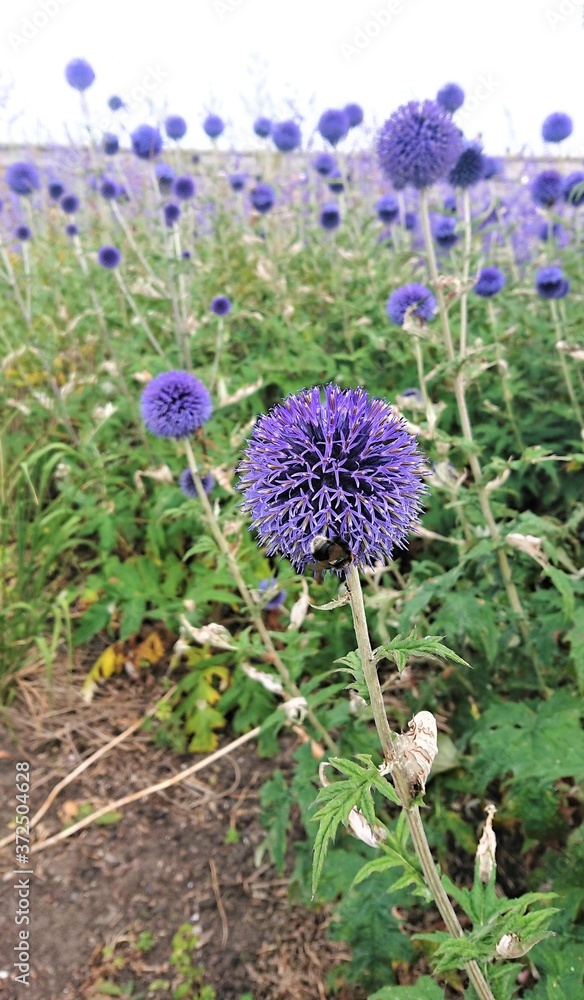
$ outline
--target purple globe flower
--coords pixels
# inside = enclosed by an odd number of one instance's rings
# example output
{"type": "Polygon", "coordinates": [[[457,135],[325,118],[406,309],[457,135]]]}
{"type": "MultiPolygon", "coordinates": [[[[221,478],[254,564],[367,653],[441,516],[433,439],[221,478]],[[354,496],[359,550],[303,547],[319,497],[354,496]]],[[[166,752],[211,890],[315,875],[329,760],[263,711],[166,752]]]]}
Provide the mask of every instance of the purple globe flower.
{"type": "Polygon", "coordinates": [[[404,223],[405,229],[409,231],[413,231],[416,227],[418,219],[417,214],[412,211],[406,211],[404,217],[404,223]]]}
{"type": "Polygon", "coordinates": [[[56,180],[51,180],[48,185],[48,192],[51,199],[56,201],[60,199],[64,192],[64,185],[60,181],[56,180]]]}
{"type": "Polygon", "coordinates": [[[181,214],[181,210],[179,205],[173,202],[169,202],[163,206],[163,211],[165,223],[168,228],[171,228],[179,219],[181,214]]]}
{"type": "Polygon", "coordinates": [[[566,114],[561,112],[557,112],[549,115],[544,121],[542,125],[542,136],[545,142],[558,143],[569,137],[573,130],[573,123],[571,118],[566,114]]]}
{"type": "Polygon", "coordinates": [[[170,191],[175,177],[175,171],[170,165],[163,162],[160,162],[155,165],[154,171],[160,193],[166,193],[170,191]]]}
{"type": "Polygon", "coordinates": [[[190,373],[180,370],[165,372],[155,377],[145,388],[141,400],[141,414],[147,429],[153,434],[160,437],[181,438],[189,436],[209,420],[212,413],[212,402],[208,391],[204,385],[190,373]]]}
{"type": "Polygon", "coordinates": [[[25,225],[18,225],[15,230],[15,238],[21,242],[25,242],[31,240],[32,236],[32,233],[29,227],[25,225]]]}
{"type": "Polygon", "coordinates": [[[531,197],[536,204],[543,207],[550,207],[562,197],[563,187],[564,182],[562,176],[556,171],[551,169],[543,171],[535,177],[530,186],[531,197]]]}
{"type": "Polygon", "coordinates": [[[181,200],[189,200],[195,195],[195,184],[191,177],[185,176],[177,177],[173,184],[173,192],[176,197],[181,200]]]}
{"type": "Polygon", "coordinates": [[[183,138],[187,130],[187,123],[183,117],[176,115],[169,115],[165,121],[165,130],[167,135],[170,139],[177,140],[183,138]]]}
{"type": "Polygon", "coordinates": [[[446,111],[452,114],[458,110],[463,105],[465,98],[464,90],[457,83],[448,83],[439,90],[436,96],[436,102],[446,111]]]}
{"type": "Polygon", "coordinates": [[[261,138],[266,138],[271,134],[272,122],[267,117],[259,116],[255,121],[253,127],[254,133],[261,138]]]}
{"type": "Polygon", "coordinates": [[[433,222],[432,229],[433,235],[437,245],[443,249],[449,249],[458,242],[459,236],[456,232],[456,220],[450,216],[440,216],[433,222]]]}
{"type": "Polygon", "coordinates": [[[456,203],[456,197],[453,195],[448,195],[443,200],[443,209],[447,212],[456,213],[457,206],[456,203]]]}
{"type": "Polygon", "coordinates": [[[232,190],[236,192],[242,191],[245,187],[246,181],[246,174],[242,173],[233,173],[229,175],[229,183],[232,190]]]}
{"type": "Polygon", "coordinates": [[[437,304],[434,296],[426,286],[414,283],[400,287],[393,292],[386,305],[386,311],[389,318],[395,325],[402,326],[408,309],[414,306],[413,313],[417,318],[426,322],[430,321],[435,314],[437,304]]]}
{"type": "Polygon", "coordinates": [[[381,170],[398,190],[407,186],[422,189],[445,177],[454,166],[462,150],[461,134],[447,113],[435,102],[427,100],[422,103],[414,102],[401,106],[384,124],[379,135],[377,150],[381,170]]]}
{"type": "Polygon", "coordinates": [[[384,195],[380,197],[376,203],[376,210],[378,218],[383,222],[389,225],[399,217],[399,205],[397,199],[391,195],[384,195]]]}
{"type": "MultiPolygon", "coordinates": [[[[198,495],[196,489],[193,476],[190,468],[186,468],[181,474],[179,478],[179,486],[185,496],[191,499],[197,499],[198,495]]],[[[215,480],[211,474],[207,474],[201,477],[201,483],[206,494],[210,495],[215,485],[215,480]]]]}
{"type": "Polygon", "coordinates": [[[95,79],[95,74],[88,62],[83,59],[74,59],[66,65],[65,74],[66,80],[71,87],[81,92],[89,88],[95,79]]]}
{"type": "Polygon", "coordinates": [[[500,292],[506,283],[505,275],[496,267],[492,266],[488,266],[481,269],[478,274],[473,290],[476,294],[482,297],[489,298],[494,296],[500,292]]]}
{"type": "Polygon", "coordinates": [[[477,143],[469,143],[463,150],[454,166],[448,175],[448,181],[454,187],[465,189],[475,185],[484,177],[484,160],[481,148],[477,143]]]}
{"type": "Polygon", "coordinates": [[[103,150],[106,155],[115,155],[119,149],[119,139],[114,133],[106,132],[103,137],[103,150]]]}
{"type": "Polygon", "coordinates": [[[40,187],[40,178],[39,173],[35,165],[29,162],[19,161],[8,166],[6,170],[6,183],[10,190],[19,195],[26,196],[31,194],[40,187]]]}
{"type": "Polygon", "coordinates": [[[269,185],[262,183],[258,183],[250,192],[250,200],[255,210],[262,214],[269,212],[273,206],[275,201],[275,193],[273,188],[269,185]]]}
{"type": "Polygon", "coordinates": [[[571,173],[565,178],[563,188],[563,195],[564,199],[567,203],[577,207],[584,203],[584,172],[580,171],[576,171],[571,173]]]}
{"type": "Polygon", "coordinates": [[[355,103],[350,103],[345,106],[344,111],[347,117],[350,129],[357,127],[362,124],[364,116],[363,110],[359,104],[355,103]]]}
{"type": "Polygon", "coordinates": [[[327,181],[330,192],[337,194],[343,192],[344,188],[344,184],[341,171],[336,167],[329,175],[327,181]]]}
{"type": "Polygon", "coordinates": [[[219,295],[212,299],[210,306],[211,311],[218,316],[226,316],[232,311],[232,302],[227,296],[219,295]]]}
{"type": "Polygon", "coordinates": [[[162,137],[158,129],[147,124],[142,124],[132,132],[131,137],[132,148],[136,156],[141,159],[148,160],[154,159],[160,152],[162,148],[162,137]]]}
{"type": "Polygon", "coordinates": [[[115,180],[108,177],[104,177],[101,182],[99,190],[102,197],[108,201],[114,200],[117,196],[118,192],[118,186],[115,180]]]}
{"type": "Polygon", "coordinates": [[[535,285],[537,293],[544,299],[550,300],[562,298],[568,294],[570,286],[568,280],[564,278],[563,272],[561,268],[557,266],[548,266],[537,271],[535,279],[535,285]]]}
{"type": "Polygon", "coordinates": [[[111,271],[120,265],[121,259],[121,253],[117,247],[109,245],[104,245],[99,250],[97,255],[100,266],[111,271]]]}
{"type": "Polygon", "coordinates": [[[78,197],[72,194],[64,196],[61,200],[60,205],[63,211],[67,214],[74,214],[78,211],[80,202],[78,197]]]}
{"type": "Polygon", "coordinates": [[[301,143],[301,134],[300,129],[296,122],[292,120],[288,120],[272,125],[271,132],[272,139],[277,149],[282,152],[290,152],[298,148],[301,143]]]}
{"type": "Polygon", "coordinates": [[[336,167],[336,160],[330,153],[324,152],[318,154],[314,159],[312,165],[317,172],[323,176],[328,176],[336,167]]]}
{"type": "Polygon", "coordinates": [[[335,203],[328,203],[323,206],[319,215],[319,223],[322,228],[326,230],[333,230],[339,227],[341,220],[340,210],[335,203]]]}
{"type": "Polygon", "coordinates": [[[208,137],[212,139],[218,138],[223,132],[225,128],[225,124],[219,115],[213,114],[209,114],[205,119],[203,123],[203,129],[208,137]]]}
{"type": "Polygon", "coordinates": [[[499,159],[491,156],[483,155],[483,169],[482,173],[483,179],[488,180],[501,174],[502,170],[502,165],[499,159]]]}
{"type": "Polygon", "coordinates": [[[108,100],[108,107],[114,112],[119,110],[125,106],[123,100],[117,95],[112,95],[108,100]]]}
{"type": "Polygon", "coordinates": [[[65,228],[66,235],[70,237],[74,237],[78,235],[79,231],[77,225],[70,223],[65,228]]]}
{"type": "Polygon", "coordinates": [[[321,114],[318,124],[317,129],[323,138],[333,146],[336,146],[341,140],[345,138],[349,130],[349,123],[348,118],[344,110],[330,109],[321,114]]]}
{"type": "Polygon", "coordinates": [[[418,518],[425,487],[422,478],[426,470],[423,457],[403,421],[384,400],[370,397],[364,389],[342,389],[337,385],[316,386],[285,399],[257,421],[238,470],[241,476],[239,487],[244,497],[242,508],[251,515],[251,525],[268,554],[282,553],[300,573],[314,560],[311,544],[316,535],[342,539],[349,549],[357,567],[372,566],[378,558],[390,557],[395,546],[403,547],[407,533],[418,518]]]}
{"type": "Polygon", "coordinates": [[[261,580],[258,585],[258,589],[260,596],[266,594],[272,595],[263,606],[265,611],[278,610],[285,602],[287,594],[286,590],[277,590],[277,579],[273,577],[261,580]]]}

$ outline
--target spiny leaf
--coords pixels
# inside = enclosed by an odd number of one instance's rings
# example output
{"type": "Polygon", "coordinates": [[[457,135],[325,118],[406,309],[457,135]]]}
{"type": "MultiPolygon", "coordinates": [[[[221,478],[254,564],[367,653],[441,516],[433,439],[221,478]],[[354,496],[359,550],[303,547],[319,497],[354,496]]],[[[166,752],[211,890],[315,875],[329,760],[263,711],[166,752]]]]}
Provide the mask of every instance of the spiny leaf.
{"type": "Polygon", "coordinates": [[[392,659],[396,664],[399,671],[403,670],[407,664],[408,659],[411,655],[430,656],[453,661],[469,668],[470,664],[442,643],[443,636],[429,636],[419,637],[415,628],[405,638],[401,633],[394,637],[390,642],[379,647],[374,652],[374,658],[378,660],[385,658],[392,659]]]}

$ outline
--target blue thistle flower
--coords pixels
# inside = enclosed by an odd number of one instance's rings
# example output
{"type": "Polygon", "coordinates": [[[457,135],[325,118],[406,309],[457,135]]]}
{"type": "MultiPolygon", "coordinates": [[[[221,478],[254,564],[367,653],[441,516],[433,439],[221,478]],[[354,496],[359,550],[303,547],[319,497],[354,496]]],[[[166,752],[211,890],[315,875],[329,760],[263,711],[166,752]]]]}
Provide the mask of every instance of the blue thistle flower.
{"type": "Polygon", "coordinates": [[[125,107],[123,100],[117,95],[112,95],[108,100],[107,104],[110,109],[115,112],[125,107]]]}
{"type": "Polygon", "coordinates": [[[180,140],[186,134],[187,126],[185,119],[177,115],[169,115],[165,121],[165,130],[168,138],[175,140],[180,140]]]}
{"type": "Polygon", "coordinates": [[[336,167],[336,160],[330,153],[322,152],[315,157],[312,164],[315,170],[322,176],[329,176],[336,167]]]}
{"type": "Polygon", "coordinates": [[[530,190],[531,196],[535,204],[545,207],[550,207],[562,197],[563,187],[564,182],[562,176],[556,171],[551,169],[543,171],[535,177],[530,186],[530,190]]]}
{"type": "Polygon", "coordinates": [[[245,187],[246,181],[246,176],[244,173],[240,173],[236,172],[229,175],[229,182],[230,186],[233,191],[238,192],[242,191],[245,187]]]}
{"type": "Polygon", "coordinates": [[[355,103],[348,103],[344,109],[345,114],[347,117],[350,129],[357,127],[362,124],[364,116],[363,110],[359,104],[355,103]]]}
{"type": "Polygon", "coordinates": [[[118,194],[118,185],[114,179],[107,177],[103,177],[99,189],[99,191],[104,200],[109,201],[114,200],[118,194]]]}
{"type": "Polygon", "coordinates": [[[255,121],[253,127],[254,133],[261,138],[266,138],[271,134],[272,122],[267,117],[259,116],[255,121]]]}
{"type": "Polygon", "coordinates": [[[412,211],[406,211],[404,217],[404,223],[405,229],[409,231],[413,231],[416,227],[418,219],[416,213],[412,211]]]}
{"type": "Polygon", "coordinates": [[[258,590],[260,595],[267,594],[272,594],[263,606],[264,611],[278,610],[285,602],[287,594],[286,590],[277,590],[277,579],[273,577],[261,580],[258,585],[258,590]]]}
{"type": "Polygon", "coordinates": [[[545,142],[558,143],[569,137],[573,130],[573,123],[571,118],[566,114],[561,112],[557,112],[549,115],[544,121],[542,125],[542,136],[545,142]]]}
{"type": "Polygon", "coordinates": [[[563,195],[564,199],[567,203],[577,207],[584,203],[584,172],[580,171],[574,171],[565,178],[563,188],[563,195]]]}
{"type": "Polygon", "coordinates": [[[68,83],[71,87],[81,92],[89,88],[95,79],[95,74],[89,63],[83,59],[74,59],[67,64],[65,71],[65,76],[68,83]]]}
{"type": "Polygon", "coordinates": [[[40,188],[40,176],[35,164],[28,162],[20,161],[7,166],[5,177],[7,185],[11,191],[19,195],[24,196],[30,195],[40,188]]]}
{"type": "Polygon", "coordinates": [[[397,199],[391,195],[384,195],[380,197],[376,203],[376,210],[378,218],[383,222],[389,225],[399,217],[399,205],[397,199]]]}
{"type": "Polygon", "coordinates": [[[179,205],[173,202],[169,202],[163,206],[163,211],[165,223],[168,228],[171,228],[178,220],[181,214],[181,210],[179,205]]]}
{"type": "Polygon", "coordinates": [[[141,400],[141,410],[142,418],[149,432],[159,437],[181,438],[189,436],[209,420],[212,413],[212,402],[208,391],[204,385],[190,373],[180,370],[174,370],[157,375],[144,389],[141,400]]]}
{"type": "Polygon", "coordinates": [[[299,127],[295,121],[291,120],[287,120],[272,125],[271,132],[271,137],[277,149],[282,152],[291,152],[298,148],[301,144],[301,132],[299,127]]]}
{"type": "Polygon", "coordinates": [[[438,246],[444,249],[449,249],[457,243],[459,239],[459,235],[455,232],[456,220],[451,216],[439,216],[433,223],[432,230],[434,238],[438,246]]]}
{"type": "Polygon", "coordinates": [[[258,183],[250,192],[250,200],[255,210],[263,214],[269,212],[273,206],[275,201],[275,194],[274,190],[270,185],[263,183],[258,183]]]}
{"type": "Polygon", "coordinates": [[[28,226],[24,225],[18,225],[15,230],[15,238],[21,242],[25,242],[31,240],[32,236],[31,230],[28,226]]]}
{"type": "Polygon", "coordinates": [[[478,274],[473,290],[476,294],[482,297],[489,298],[494,296],[502,290],[506,282],[505,275],[496,267],[492,266],[488,266],[481,269],[478,274]]]}
{"type": "Polygon", "coordinates": [[[462,149],[461,133],[453,123],[449,115],[435,102],[427,100],[421,103],[411,102],[398,108],[382,127],[377,144],[377,153],[382,172],[398,190],[407,186],[422,189],[445,177],[456,163],[462,149]]]}
{"type": "Polygon", "coordinates": [[[538,270],[535,277],[535,284],[536,290],[540,297],[547,300],[564,298],[568,293],[570,288],[568,280],[564,278],[562,268],[555,266],[549,266],[538,270]]]}
{"type": "Polygon", "coordinates": [[[329,231],[338,228],[341,221],[341,217],[339,207],[334,203],[328,203],[323,206],[320,212],[319,219],[319,223],[322,228],[329,231]]]}
{"type": "Polygon", "coordinates": [[[564,235],[564,229],[560,222],[555,222],[550,226],[547,221],[543,221],[540,225],[538,231],[538,236],[541,241],[546,242],[551,238],[557,241],[561,239],[564,235]]]}
{"type": "MultiPolygon", "coordinates": [[[[198,495],[196,489],[193,476],[190,468],[186,468],[181,474],[179,478],[179,486],[184,495],[190,499],[197,499],[198,495]]],[[[201,483],[206,494],[210,495],[215,485],[215,480],[211,474],[207,474],[201,477],[201,483]]]]}
{"type": "Polygon", "coordinates": [[[99,249],[97,257],[100,266],[111,271],[120,265],[121,259],[121,253],[117,247],[109,245],[104,245],[99,249]]]}
{"type": "Polygon", "coordinates": [[[436,98],[436,102],[446,111],[452,114],[458,110],[463,105],[465,98],[464,90],[457,83],[448,83],[438,91],[436,98]]]}
{"type": "Polygon", "coordinates": [[[103,150],[106,155],[115,155],[119,149],[119,141],[118,136],[113,133],[108,132],[103,135],[103,150]]]}
{"type": "Polygon", "coordinates": [[[251,515],[251,525],[269,556],[278,552],[290,560],[299,573],[314,560],[310,543],[320,534],[329,539],[341,538],[350,551],[357,567],[372,566],[379,558],[390,557],[394,547],[403,547],[407,533],[418,518],[425,487],[422,478],[426,470],[415,439],[407,433],[406,424],[383,399],[370,397],[364,389],[344,389],[330,384],[324,388],[316,386],[290,396],[257,420],[238,470],[241,477],[238,485],[243,495],[242,509],[251,515]]]}
{"type": "Polygon", "coordinates": [[[417,283],[413,283],[398,288],[391,294],[386,306],[386,311],[389,318],[395,325],[402,326],[405,318],[406,312],[410,307],[415,306],[413,313],[418,319],[429,322],[435,314],[437,304],[434,296],[427,287],[417,283]]]}
{"type": "Polygon", "coordinates": [[[158,129],[147,124],[142,124],[135,129],[130,136],[133,150],[136,156],[141,159],[148,160],[154,159],[161,152],[162,146],[162,137],[158,129]]]}
{"type": "Polygon", "coordinates": [[[344,184],[341,171],[336,167],[328,176],[327,181],[329,189],[332,193],[338,194],[344,191],[344,184]]]}
{"type": "Polygon", "coordinates": [[[177,178],[176,178],[173,184],[173,192],[176,197],[181,200],[189,200],[195,195],[195,184],[191,177],[187,176],[182,176],[177,178]]]}
{"type": "Polygon", "coordinates": [[[232,302],[226,295],[218,295],[213,298],[210,305],[210,308],[213,313],[218,316],[226,316],[232,311],[232,302]]]}
{"type": "Polygon", "coordinates": [[[225,124],[219,115],[213,114],[209,114],[205,119],[203,123],[203,129],[207,136],[212,139],[218,138],[223,132],[225,128],[225,124]]]}
{"type": "Polygon", "coordinates": [[[168,193],[172,186],[175,176],[175,171],[168,163],[160,162],[155,165],[154,171],[160,193],[168,193]]]}
{"type": "Polygon", "coordinates": [[[78,236],[79,231],[77,225],[71,223],[66,225],[65,230],[66,235],[70,237],[78,236]]]}
{"type": "Polygon", "coordinates": [[[51,180],[48,184],[48,192],[51,199],[55,201],[58,201],[64,193],[65,189],[63,184],[57,180],[51,180]]]}
{"type": "Polygon", "coordinates": [[[344,110],[330,109],[323,112],[318,123],[317,129],[323,138],[333,146],[336,146],[341,140],[345,138],[349,130],[349,122],[346,114],[344,110]]]}
{"type": "Polygon", "coordinates": [[[456,201],[456,197],[453,195],[448,195],[443,200],[443,209],[447,212],[456,213],[457,208],[456,201]]]}
{"type": "Polygon", "coordinates": [[[502,170],[502,163],[498,158],[490,156],[483,155],[483,169],[482,173],[483,179],[488,180],[501,174],[502,170]]]}
{"type": "Polygon", "coordinates": [[[80,202],[78,197],[72,194],[64,196],[61,200],[60,205],[63,211],[67,214],[75,214],[79,209],[80,202]]]}
{"type": "Polygon", "coordinates": [[[468,188],[478,183],[484,176],[484,160],[481,148],[477,143],[469,143],[463,150],[454,166],[448,175],[448,181],[453,187],[462,188],[468,188]]]}

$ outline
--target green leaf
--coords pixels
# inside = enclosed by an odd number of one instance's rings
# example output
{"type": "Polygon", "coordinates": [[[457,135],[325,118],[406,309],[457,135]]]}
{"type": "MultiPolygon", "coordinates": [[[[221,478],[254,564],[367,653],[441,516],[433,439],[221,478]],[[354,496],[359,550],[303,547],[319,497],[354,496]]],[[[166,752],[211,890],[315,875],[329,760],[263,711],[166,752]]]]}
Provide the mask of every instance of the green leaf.
{"type": "Polygon", "coordinates": [[[430,636],[418,637],[416,628],[405,637],[401,634],[396,635],[390,643],[382,645],[375,650],[373,655],[376,660],[384,658],[392,659],[396,664],[399,671],[404,670],[410,655],[429,656],[450,660],[470,668],[470,664],[442,643],[443,636],[430,636]]]}
{"type": "Polygon", "coordinates": [[[565,638],[570,644],[570,657],[575,667],[578,686],[580,693],[584,693],[584,607],[580,606],[575,612],[573,618],[573,627],[566,633],[565,638]]]}
{"type": "Polygon", "coordinates": [[[573,620],[575,605],[575,595],[572,581],[568,574],[558,568],[548,565],[545,570],[545,573],[559,592],[562,599],[562,608],[566,625],[573,620]]]}
{"type": "Polygon", "coordinates": [[[255,851],[256,864],[260,862],[263,853],[267,850],[279,874],[283,874],[285,862],[287,843],[287,833],[290,826],[289,814],[292,803],[292,797],[282,772],[276,769],[272,778],[263,785],[260,792],[260,801],[262,808],[260,814],[260,822],[268,832],[267,836],[255,851]]]}
{"type": "Polygon", "coordinates": [[[124,641],[140,630],[146,613],[146,601],[140,597],[134,597],[124,603],[121,617],[120,632],[120,641],[124,641]]]}
{"type": "Polygon", "coordinates": [[[369,995],[368,1000],[443,1000],[444,996],[444,992],[432,978],[423,975],[413,986],[386,986],[377,991],[373,994],[369,995]]]}

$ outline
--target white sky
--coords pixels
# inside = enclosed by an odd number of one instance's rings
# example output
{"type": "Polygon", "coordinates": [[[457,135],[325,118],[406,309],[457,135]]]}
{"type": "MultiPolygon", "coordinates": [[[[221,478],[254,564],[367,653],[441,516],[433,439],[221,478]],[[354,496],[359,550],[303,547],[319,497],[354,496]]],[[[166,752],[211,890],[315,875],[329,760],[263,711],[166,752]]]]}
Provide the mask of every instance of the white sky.
{"type": "Polygon", "coordinates": [[[79,95],[65,84],[64,67],[72,58],[83,57],[93,66],[97,79],[86,95],[94,121],[115,129],[116,121],[107,110],[107,98],[116,92],[132,105],[131,125],[169,113],[182,114],[190,126],[184,143],[195,148],[206,144],[200,121],[209,110],[219,113],[230,125],[221,143],[242,147],[257,113],[289,118],[291,104],[304,119],[303,131],[306,138],[324,109],[355,101],[363,106],[369,127],[381,124],[397,106],[409,100],[434,96],[441,85],[452,80],[462,85],[471,103],[456,118],[470,139],[482,132],[486,152],[542,152],[541,121],[552,111],[566,111],[575,121],[574,135],[564,144],[566,155],[584,155],[583,60],[584,29],[582,0],[376,0],[152,0],[0,0],[0,94],[9,88],[8,102],[0,110],[0,141],[63,141],[66,131],[79,136],[79,95]]]}

